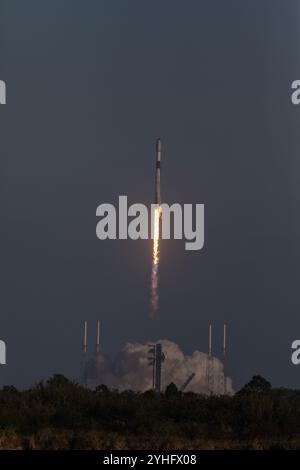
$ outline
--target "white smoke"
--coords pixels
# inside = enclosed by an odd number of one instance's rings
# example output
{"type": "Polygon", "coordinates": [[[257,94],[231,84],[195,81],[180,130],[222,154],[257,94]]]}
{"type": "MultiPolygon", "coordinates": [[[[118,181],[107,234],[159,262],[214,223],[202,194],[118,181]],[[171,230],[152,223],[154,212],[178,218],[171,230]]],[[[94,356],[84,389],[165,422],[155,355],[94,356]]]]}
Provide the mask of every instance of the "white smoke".
{"type": "MultiPolygon", "coordinates": [[[[210,361],[207,354],[196,350],[190,355],[185,355],[177,344],[168,340],[160,340],[157,342],[162,344],[162,349],[165,356],[165,360],[162,367],[162,387],[164,388],[172,382],[180,389],[191,375],[196,374],[184,390],[189,391],[206,394],[212,393],[216,394],[233,393],[231,378],[226,377],[224,382],[224,370],[223,365],[220,360],[212,356],[210,361]]],[[[149,348],[149,344],[127,343],[117,357],[113,362],[100,355],[88,362],[87,366],[89,370],[87,384],[93,389],[98,385],[104,384],[112,388],[116,388],[121,391],[126,390],[145,391],[152,388],[152,367],[148,365],[149,348]]]]}

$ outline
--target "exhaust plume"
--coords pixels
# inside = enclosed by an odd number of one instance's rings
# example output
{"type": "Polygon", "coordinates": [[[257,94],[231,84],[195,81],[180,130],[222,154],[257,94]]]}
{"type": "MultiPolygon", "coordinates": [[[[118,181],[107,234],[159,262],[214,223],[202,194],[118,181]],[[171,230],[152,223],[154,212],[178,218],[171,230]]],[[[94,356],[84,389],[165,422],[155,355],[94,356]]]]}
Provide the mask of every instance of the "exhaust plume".
{"type": "Polygon", "coordinates": [[[160,248],[159,244],[160,238],[160,229],[161,207],[159,206],[154,209],[153,232],[153,244],[152,261],[151,284],[151,317],[153,318],[158,308],[159,296],[159,279],[158,275],[160,252],[160,248]]]}

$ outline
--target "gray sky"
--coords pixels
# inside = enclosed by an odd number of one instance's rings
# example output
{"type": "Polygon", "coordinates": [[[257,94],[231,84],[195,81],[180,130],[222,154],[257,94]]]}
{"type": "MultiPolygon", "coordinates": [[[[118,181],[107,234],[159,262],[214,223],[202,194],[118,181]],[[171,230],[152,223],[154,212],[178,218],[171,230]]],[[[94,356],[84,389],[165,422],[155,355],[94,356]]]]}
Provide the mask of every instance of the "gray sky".
{"type": "Polygon", "coordinates": [[[0,108],[0,253],[1,309],[0,338],[7,342],[8,364],[0,369],[0,384],[30,385],[34,381],[54,373],[78,377],[83,320],[89,320],[90,346],[94,347],[96,320],[102,321],[102,350],[114,356],[125,342],[161,337],[177,342],[187,354],[198,348],[206,352],[208,321],[214,324],[214,353],[219,356],[223,321],[228,323],[229,350],[228,369],[237,388],[257,373],[264,375],[275,385],[300,387],[300,369],[290,364],[290,342],[300,337],[299,241],[300,110],[289,102],[291,81],[300,78],[299,2],[274,0],[187,0],[143,1],[0,0],[0,79],[6,80],[8,88],[7,105],[0,108]],[[102,202],[116,202],[119,194],[127,194],[130,202],[152,203],[154,195],[154,140],[159,136],[163,139],[162,194],[164,202],[205,203],[205,248],[198,252],[186,252],[182,241],[163,241],[160,270],[160,308],[157,320],[152,324],[149,318],[151,243],[147,241],[98,241],[95,236],[96,208],[102,202]]]}

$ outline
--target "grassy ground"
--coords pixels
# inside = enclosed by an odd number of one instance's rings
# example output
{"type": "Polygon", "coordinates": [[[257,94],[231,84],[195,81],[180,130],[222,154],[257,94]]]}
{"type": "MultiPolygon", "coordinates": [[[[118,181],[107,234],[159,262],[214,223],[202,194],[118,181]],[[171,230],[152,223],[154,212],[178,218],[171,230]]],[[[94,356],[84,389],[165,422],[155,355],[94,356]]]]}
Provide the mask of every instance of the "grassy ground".
{"type": "Polygon", "coordinates": [[[300,449],[300,439],[281,440],[269,438],[270,439],[256,439],[240,441],[236,440],[210,440],[198,438],[196,439],[185,439],[171,436],[159,438],[128,436],[124,437],[114,433],[109,433],[93,431],[86,431],[73,433],[68,430],[59,430],[46,428],[33,435],[23,436],[12,430],[7,430],[0,432],[0,450],[49,450],[69,449],[88,450],[194,450],[251,449],[255,450],[296,449],[300,449]]]}

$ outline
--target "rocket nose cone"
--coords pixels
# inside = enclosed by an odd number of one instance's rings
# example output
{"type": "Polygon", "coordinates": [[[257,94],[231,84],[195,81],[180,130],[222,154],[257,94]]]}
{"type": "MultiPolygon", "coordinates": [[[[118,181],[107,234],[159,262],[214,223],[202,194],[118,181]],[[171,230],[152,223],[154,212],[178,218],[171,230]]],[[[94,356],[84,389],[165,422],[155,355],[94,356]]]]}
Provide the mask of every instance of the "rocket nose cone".
{"type": "Polygon", "coordinates": [[[156,151],[159,152],[161,151],[161,141],[159,137],[156,141],[156,151]]]}

